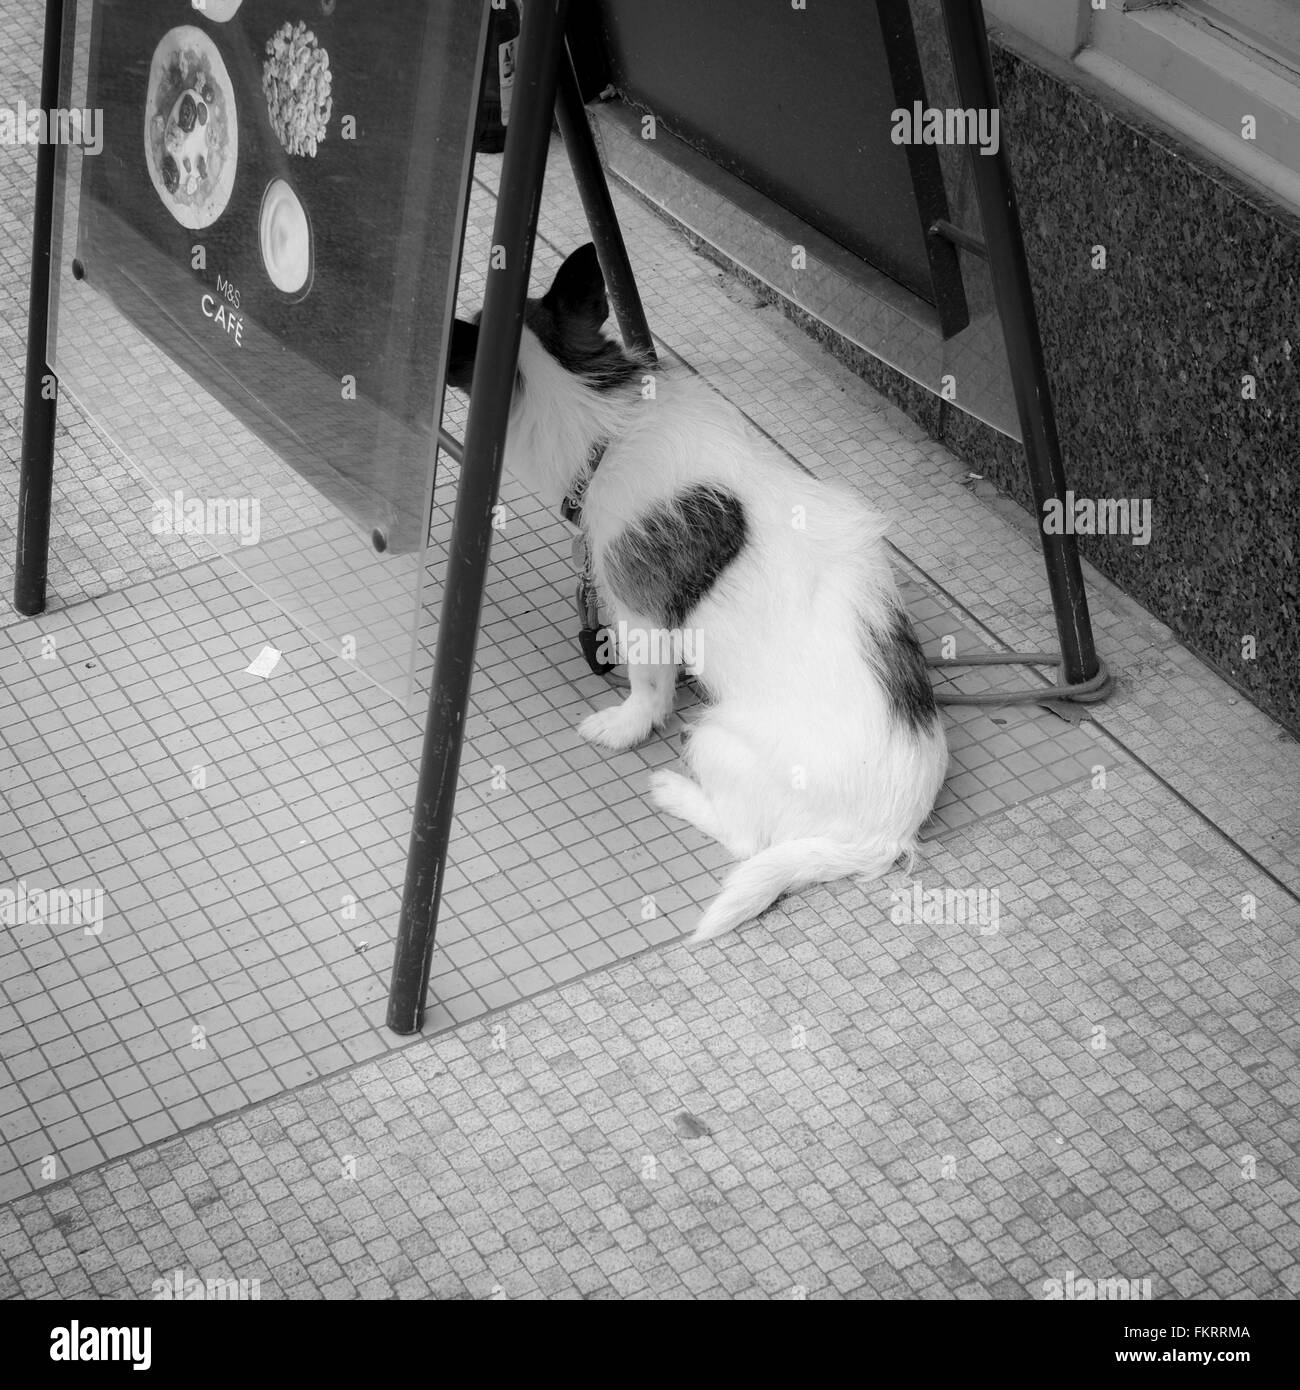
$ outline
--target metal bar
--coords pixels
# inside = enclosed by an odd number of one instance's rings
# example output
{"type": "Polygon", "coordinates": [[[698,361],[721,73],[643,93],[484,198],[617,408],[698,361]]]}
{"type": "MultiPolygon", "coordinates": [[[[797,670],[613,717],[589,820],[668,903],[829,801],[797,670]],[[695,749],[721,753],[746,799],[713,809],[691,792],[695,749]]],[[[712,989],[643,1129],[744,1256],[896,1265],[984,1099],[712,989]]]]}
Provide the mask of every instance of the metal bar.
{"type": "MultiPolygon", "coordinates": [[[[875,0],[896,109],[911,111],[915,103],[924,108],[928,106],[922,65],[916,42],[910,0],[875,0]]],[[[934,305],[938,312],[943,339],[952,338],[968,326],[970,317],[959,258],[951,242],[926,237],[925,246],[934,305]]],[[[918,231],[923,231],[937,220],[947,220],[949,211],[941,163],[936,149],[916,139],[903,146],[910,173],[918,231]]]]}
{"type": "Polygon", "coordinates": [[[931,237],[940,237],[971,252],[984,258],[988,257],[988,250],[983,241],[973,234],[944,219],[937,219],[930,225],[928,232],[931,237]]]}
{"type": "Polygon", "coordinates": [[[492,531],[491,520],[499,489],[508,414],[513,391],[538,211],[547,154],[568,0],[529,0],[524,6],[517,56],[514,108],[505,144],[489,269],[472,387],[421,764],[387,1012],[387,1025],[400,1035],[417,1032],[422,1026],[456,790],[492,531]]]}
{"type": "Polygon", "coordinates": [[[567,43],[561,56],[556,109],[556,117],[581,198],[611,302],[625,345],[656,360],[653,342],[588,118],[567,43]]]}
{"type": "Polygon", "coordinates": [[[463,442],[456,439],[448,433],[444,426],[440,424],[438,428],[437,437],[439,448],[446,453],[458,464],[463,463],[463,455],[464,446],[463,442]]]}
{"type": "MultiPolygon", "coordinates": [[[[46,608],[58,382],[47,361],[53,220],[57,146],[52,138],[38,145],[33,220],[25,387],[16,531],[14,606],[18,612],[28,617],[43,612],[46,608]]],[[[58,91],[62,49],[62,0],[46,0],[40,103],[48,123],[50,110],[59,106],[58,91]]]]}
{"type": "MultiPolygon", "coordinates": [[[[1004,334],[1062,656],[1062,683],[1072,684],[1090,680],[1099,670],[1075,536],[1044,532],[1044,503],[1056,498],[1064,504],[1066,482],[1005,140],[994,155],[969,150],[997,307],[1004,334]]],[[[941,0],[960,107],[984,111],[997,107],[997,98],[981,0],[941,0]]]]}

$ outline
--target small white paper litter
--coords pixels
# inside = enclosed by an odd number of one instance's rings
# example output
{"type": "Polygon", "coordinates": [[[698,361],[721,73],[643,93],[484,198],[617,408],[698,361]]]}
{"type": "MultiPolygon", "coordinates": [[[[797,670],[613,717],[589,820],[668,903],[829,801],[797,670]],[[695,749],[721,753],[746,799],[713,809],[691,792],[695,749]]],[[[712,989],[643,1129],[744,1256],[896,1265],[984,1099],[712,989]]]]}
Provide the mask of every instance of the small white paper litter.
{"type": "Polygon", "coordinates": [[[264,646],[262,650],[246,670],[246,673],[261,677],[269,676],[281,658],[282,652],[269,646],[264,646]]]}

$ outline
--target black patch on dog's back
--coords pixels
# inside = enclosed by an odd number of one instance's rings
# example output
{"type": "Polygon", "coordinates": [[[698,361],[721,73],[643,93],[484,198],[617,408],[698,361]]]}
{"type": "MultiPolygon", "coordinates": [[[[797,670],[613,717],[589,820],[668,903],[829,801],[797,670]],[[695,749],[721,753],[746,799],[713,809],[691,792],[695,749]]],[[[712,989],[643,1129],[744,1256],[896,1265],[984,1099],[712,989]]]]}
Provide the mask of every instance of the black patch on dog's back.
{"type": "Polygon", "coordinates": [[[937,718],[937,708],[923,653],[908,615],[900,606],[893,611],[889,625],[883,632],[862,627],[861,640],[864,658],[879,673],[892,716],[916,734],[929,731],[937,718]]]}
{"type": "Polygon", "coordinates": [[[699,485],[682,492],[669,504],[656,507],[619,535],[606,552],[605,568],[616,597],[638,614],[677,629],[707,594],[729,564],[740,554],[747,537],[747,522],[740,498],[720,486],[699,485]]]}

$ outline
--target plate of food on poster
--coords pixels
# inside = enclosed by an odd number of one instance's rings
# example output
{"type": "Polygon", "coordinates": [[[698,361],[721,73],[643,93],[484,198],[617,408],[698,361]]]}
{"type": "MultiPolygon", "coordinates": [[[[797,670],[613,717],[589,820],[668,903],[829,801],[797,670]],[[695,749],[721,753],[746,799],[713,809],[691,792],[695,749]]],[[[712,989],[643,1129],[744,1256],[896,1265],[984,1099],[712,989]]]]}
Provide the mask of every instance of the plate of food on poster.
{"type": "Polygon", "coordinates": [[[239,129],[234,94],[225,65],[215,44],[201,30],[189,25],[172,29],[159,41],[151,62],[145,106],[144,143],[147,166],[155,190],[170,214],[185,228],[202,229],[217,220],[230,200],[237,166],[239,129]]]}

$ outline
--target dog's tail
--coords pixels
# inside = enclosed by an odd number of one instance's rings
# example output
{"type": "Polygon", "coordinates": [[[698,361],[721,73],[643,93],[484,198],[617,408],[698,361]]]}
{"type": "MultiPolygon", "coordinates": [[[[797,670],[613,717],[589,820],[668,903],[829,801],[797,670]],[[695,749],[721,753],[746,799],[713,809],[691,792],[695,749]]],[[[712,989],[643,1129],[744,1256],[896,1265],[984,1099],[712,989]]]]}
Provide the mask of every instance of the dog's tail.
{"type": "Polygon", "coordinates": [[[706,910],[690,940],[693,945],[720,936],[760,913],[786,891],[852,875],[881,876],[903,853],[911,853],[911,845],[880,840],[856,845],[818,837],[792,840],[773,845],[733,868],[724,879],[720,894],[706,910]]]}

